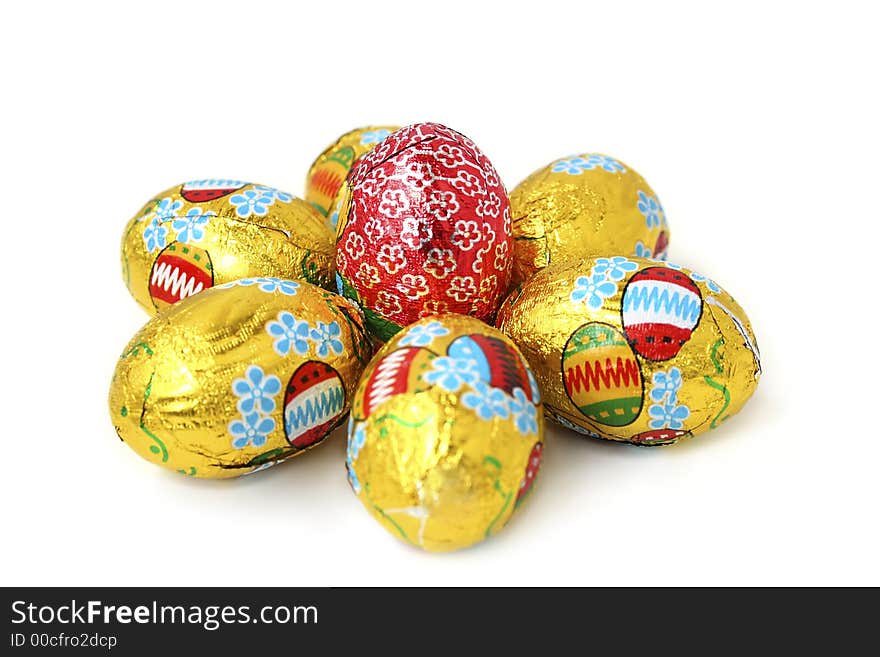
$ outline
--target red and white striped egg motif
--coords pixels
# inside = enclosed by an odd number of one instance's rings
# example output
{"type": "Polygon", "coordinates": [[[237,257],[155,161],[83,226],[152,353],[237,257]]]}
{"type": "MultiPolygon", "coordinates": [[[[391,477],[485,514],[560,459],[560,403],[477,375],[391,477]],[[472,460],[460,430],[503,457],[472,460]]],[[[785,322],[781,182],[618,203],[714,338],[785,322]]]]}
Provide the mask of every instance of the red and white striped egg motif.
{"type": "Polygon", "coordinates": [[[675,357],[690,337],[701,316],[702,310],[702,297],[699,289],[689,276],[678,270],[665,267],[650,267],[638,272],[630,278],[623,293],[621,305],[622,322],[627,340],[639,355],[651,361],[664,361],[675,357]]]}
{"type": "Polygon", "coordinates": [[[344,414],[345,400],[345,389],[338,373],[329,365],[321,361],[310,360],[301,365],[293,374],[288,384],[284,400],[284,429],[287,440],[294,447],[304,449],[324,439],[333,427],[340,422],[344,414]]]}
{"type": "Polygon", "coordinates": [[[423,347],[405,347],[393,351],[378,361],[369,376],[367,382],[363,389],[363,398],[355,400],[355,416],[362,418],[369,417],[373,410],[386,401],[396,395],[408,392],[420,392],[431,387],[421,380],[421,374],[437,355],[423,347]]]}
{"type": "Polygon", "coordinates": [[[401,328],[425,316],[451,311],[491,322],[509,283],[512,249],[508,195],[491,163],[468,137],[436,123],[419,123],[396,131],[358,161],[348,176],[350,199],[346,216],[340,217],[336,255],[340,293],[358,303],[365,311],[368,328],[379,338],[386,341],[401,328]]]}

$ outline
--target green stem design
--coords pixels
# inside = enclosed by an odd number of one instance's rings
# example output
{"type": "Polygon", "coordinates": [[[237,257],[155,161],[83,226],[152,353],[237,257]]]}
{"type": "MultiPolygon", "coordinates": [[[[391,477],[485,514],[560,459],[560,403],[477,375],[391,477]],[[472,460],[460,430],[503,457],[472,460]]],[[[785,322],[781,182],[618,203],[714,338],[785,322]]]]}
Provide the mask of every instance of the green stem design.
{"type": "Polygon", "coordinates": [[[373,508],[396,529],[405,540],[411,544],[416,545],[416,543],[410,539],[406,533],[400,525],[392,518],[388,515],[377,505],[371,502],[373,508]]]}
{"type": "Polygon", "coordinates": [[[154,373],[150,377],[149,381],[144,394],[142,410],[140,418],[139,427],[142,431],[152,439],[157,444],[149,446],[150,451],[154,454],[162,453],[162,463],[167,462],[168,458],[168,452],[166,447],[162,441],[145,426],[144,417],[146,404],[151,392],[151,389],[154,373]]]}
{"type": "Polygon", "coordinates": [[[149,356],[153,356],[154,352],[146,342],[139,342],[134,345],[128,351],[123,353],[120,357],[120,359],[130,357],[139,356],[139,349],[143,348],[144,352],[149,356]]]}
{"type": "Polygon", "coordinates": [[[194,466],[190,466],[188,473],[185,469],[181,469],[177,470],[177,472],[188,476],[195,476],[196,472],[196,468],[194,466]]]}
{"type": "Polygon", "coordinates": [[[486,538],[490,537],[493,528],[504,513],[509,505],[512,495],[510,492],[505,494],[500,485],[500,480],[495,480],[495,488],[504,499],[504,504],[498,513],[490,523],[486,530],[485,534],[486,538]]]}
{"type": "MultiPolygon", "coordinates": [[[[285,450],[282,448],[276,448],[258,455],[253,458],[248,462],[247,466],[259,466],[284,454],[285,450]]],[[[287,450],[291,452],[296,450],[287,450]]]]}
{"type": "Polygon", "coordinates": [[[387,419],[392,420],[408,428],[417,428],[422,426],[434,418],[432,414],[420,422],[408,422],[393,414],[386,414],[376,419],[375,422],[377,424],[387,419]]]}
{"type": "MultiPolygon", "coordinates": [[[[724,405],[710,423],[710,428],[713,429],[730,416],[721,417],[730,405],[731,397],[730,393],[726,386],[717,382],[707,375],[704,375],[704,379],[707,384],[713,388],[721,392],[725,401],[724,405]]],[[[712,362],[715,369],[715,374],[719,375],[724,373],[724,369],[717,354],[719,347],[724,344],[724,339],[720,338],[713,345],[711,349],[710,356],[712,362]]]]}
{"type": "MultiPolygon", "coordinates": [[[[494,481],[494,487],[504,500],[503,506],[489,524],[485,532],[485,538],[490,537],[493,528],[498,521],[503,515],[508,507],[512,497],[513,493],[509,492],[505,493],[501,486],[500,477],[494,481]]],[[[499,460],[492,456],[486,456],[483,461],[485,464],[489,464],[497,468],[499,475],[502,469],[502,466],[499,460]]]]}

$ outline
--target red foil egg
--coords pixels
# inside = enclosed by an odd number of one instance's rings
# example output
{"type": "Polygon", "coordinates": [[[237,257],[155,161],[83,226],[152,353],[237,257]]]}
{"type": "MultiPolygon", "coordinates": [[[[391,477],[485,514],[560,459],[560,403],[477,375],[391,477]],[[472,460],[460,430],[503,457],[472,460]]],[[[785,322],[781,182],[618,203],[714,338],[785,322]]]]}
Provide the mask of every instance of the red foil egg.
{"type": "Polygon", "coordinates": [[[508,195],[489,159],[466,136],[436,123],[420,123],[396,131],[358,161],[347,178],[348,198],[343,203],[336,235],[337,283],[340,294],[358,303],[365,313],[368,329],[381,340],[386,341],[402,327],[429,315],[452,311],[492,322],[510,280],[512,246],[508,195]]]}

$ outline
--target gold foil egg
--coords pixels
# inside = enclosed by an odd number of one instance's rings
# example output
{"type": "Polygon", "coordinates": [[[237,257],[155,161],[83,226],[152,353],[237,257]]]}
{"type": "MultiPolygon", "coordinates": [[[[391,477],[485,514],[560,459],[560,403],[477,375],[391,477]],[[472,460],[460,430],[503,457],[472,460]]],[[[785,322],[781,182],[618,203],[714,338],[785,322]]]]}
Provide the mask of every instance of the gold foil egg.
{"type": "Polygon", "coordinates": [[[208,179],[187,182],[164,191],[149,201],[127,224],[122,241],[121,256],[124,280],[133,297],[149,312],[154,313],[202,290],[238,279],[262,276],[304,280],[325,287],[331,287],[334,280],[334,236],[317,212],[304,201],[274,188],[235,180],[208,179]]]}
{"type": "Polygon", "coordinates": [[[349,131],[340,137],[317,157],[310,167],[307,175],[305,187],[305,200],[318,210],[323,216],[328,217],[328,224],[334,232],[338,221],[338,215],[343,183],[357,159],[371,150],[387,136],[400,128],[397,126],[368,126],[349,131]]]}
{"type": "Polygon", "coordinates": [[[351,486],[369,512],[393,535],[429,551],[444,551],[467,547],[501,530],[530,489],[539,467],[543,448],[543,418],[540,395],[534,376],[514,344],[498,331],[473,318],[454,314],[444,314],[422,319],[403,330],[380,350],[365,370],[354,398],[350,419],[346,466],[351,486]]]}
{"type": "Polygon", "coordinates": [[[356,383],[372,352],[359,311],[347,300],[310,284],[274,278],[243,279],[215,287],[174,305],[150,320],[128,343],[118,362],[109,393],[110,415],[120,438],[146,460],[193,477],[232,478],[299,454],[321,442],[333,428],[343,422],[350,405],[356,383]]]}
{"type": "Polygon", "coordinates": [[[606,155],[586,153],[558,160],[534,172],[513,189],[510,198],[514,244],[513,284],[522,282],[537,271],[549,265],[580,258],[615,253],[665,260],[669,238],[669,230],[665,214],[657,196],[642,177],[629,166],[606,155]]]}
{"type": "Polygon", "coordinates": [[[499,310],[497,326],[516,343],[531,365],[544,395],[545,411],[550,419],[585,435],[648,446],[669,444],[714,428],[739,411],[754,392],[761,374],[760,355],[752,327],[743,309],[711,279],[673,264],[633,257],[614,256],[572,261],[545,268],[512,293],[499,310]]]}

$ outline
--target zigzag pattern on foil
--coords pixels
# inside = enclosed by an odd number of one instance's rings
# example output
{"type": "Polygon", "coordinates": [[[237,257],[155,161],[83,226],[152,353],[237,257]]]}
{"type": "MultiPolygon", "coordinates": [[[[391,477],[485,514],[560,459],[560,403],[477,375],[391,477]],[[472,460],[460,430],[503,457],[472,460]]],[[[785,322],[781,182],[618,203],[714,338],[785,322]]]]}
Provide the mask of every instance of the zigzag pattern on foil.
{"type": "Polygon", "coordinates": [[[321,169],[317,171],[312,177],[311,184],[314,189],[331,199],[335,197],[343,182],[343,178],[333,172],[321,169]]]}
{"type": "Polygon", "coordinates": [[[303,403],[293,406],[289,404],[285,410],[285,419],[287,434],[291,436],[301,430],[304,431],[329,421],[341,412],[344,404],[344,392],[342,386],[337,384],[330,388],[305,399],[303,403]]]}
{"type": "Polygon", "coordinates": [[[245,181],[229,179],[203,179],[201,180],[194,180],[184,183],[183,187],[187,189],[192,189],[208,187],[216,188],[225,187],[240,187],[249,184],[245,181]]]}
{"type": "Polygon", "coordinates": [[[392,396],[398,380],[397,374],[404,363],[412,357],[409,349],[393,352],[381,360],[377,365],[366,392],[366,405],[365,412],[368,416],[374,409],[392,396]]]}
{"type": "Polygon", "coordinates": [[[600,360],[588,361],[568,368],[566,374],[566,387],[571,392],[579,392],[583,388],[587,391],[612,387],[612,382],[615,389],[622,386],[638,385],[640,381],[640,375],[638,365],[635,360],[631,359],[624,360],[619,356],[614,365],[610,358],[606,358],[604,366],[600,360]]]}
{"type": "Polygon", "coordinates": [[[636,310],[642,310],[670,314],[688,321],[695,322],[699,319],[701,308],[701,302],[698,296],[692,293],[685,293],[675,292],[670,294],[668,289],[645,282],[640,281],[627,287],[623,297],[623,311],[636,310]]]}
{"type": "Polygon", "coordinates": [[[202,282],[197,282],[195,277],[189,277],[178,267],[168,262],[160,261],[155,266],[151,280],[151,285],[164,289],[166,292],[170,291],[172,295],[181,300],[185,298],[201,291],[204,287],[202,282]]]}

